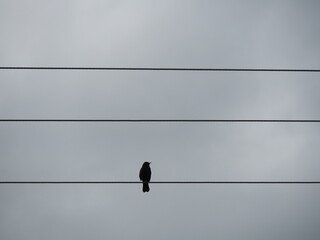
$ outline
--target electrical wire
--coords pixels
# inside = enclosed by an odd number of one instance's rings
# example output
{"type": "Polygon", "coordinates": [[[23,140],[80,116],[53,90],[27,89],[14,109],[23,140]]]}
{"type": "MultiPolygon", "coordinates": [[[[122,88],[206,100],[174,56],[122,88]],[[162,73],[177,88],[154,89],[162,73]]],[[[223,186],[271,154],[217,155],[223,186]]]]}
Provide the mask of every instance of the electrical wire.
{"type": "MultiPolygon", "coordinates": [[[[151,181],[150,184],[320,184],[320,181],[151,181]]],[[[137,181],[0,181],[0,184],[140,184],[143,182],[137,181]]]]}
{"type": "Polygon", "coordinates": [[[196,123],[224,122],[236,122],[243,123],[247,122],[268,123],[319,123],[320,119],[30,119],[18,119],[20,118],[15,119],[11,118],[12,119],[0,119],[0,122],[187,122],[191,123],[192,122],[196,123]]]}
{"type": "Polygon", "coordinates": [[[186,71],[219,72],[320,72],[320,69],[314,69],[292,68],[188,68],[180,67],[182,68],[168,67],[76,67],[46,66],[0,66],[0,70],[74,70],[97,71],[186,71]]]}

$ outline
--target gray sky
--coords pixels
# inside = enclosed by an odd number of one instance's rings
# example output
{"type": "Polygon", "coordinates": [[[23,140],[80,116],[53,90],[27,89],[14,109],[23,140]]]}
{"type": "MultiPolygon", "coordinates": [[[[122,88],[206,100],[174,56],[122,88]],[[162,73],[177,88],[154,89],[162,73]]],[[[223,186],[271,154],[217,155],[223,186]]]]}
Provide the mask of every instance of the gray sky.
{"type": "MultiPolygon", "coordinates": [[[[187,67],[250,68],[320,68],[320,1],[314,1],[124,1],[67,1],[29,0],[23,1],[1,0],[0,5],[0,66],[81,66],[104,67],[187,67]]],[[[298,124],[268,123],[20,123],[0,123],[0,180],[75,180],[102,180],[137,181],[139,169],[144,161],[152,161],[152,181],[180,180],[230,180],[269,181],[276,180],[319,181],[320,127],[317,123],[298,124]]],[[[167,185],[151,184],[151,192],[143,194],[139,185],[0,185],[0,240],[67,239],[216,239],[220,240],[243,239],[320,240],[320,190],[318,185],[167,185]]],[[[0,70],[0,118],[116,118],[239,119],[320,119],[319,73],[170,72],[64,71],[0,70]]]]}

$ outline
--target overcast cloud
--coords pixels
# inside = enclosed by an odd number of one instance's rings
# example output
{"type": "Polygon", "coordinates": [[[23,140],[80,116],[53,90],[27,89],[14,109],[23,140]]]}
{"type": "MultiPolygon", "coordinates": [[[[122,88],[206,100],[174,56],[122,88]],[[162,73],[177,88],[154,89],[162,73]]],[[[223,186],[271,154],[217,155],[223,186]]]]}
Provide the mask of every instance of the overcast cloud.
{"type": "MultiPolygon", "coordinates": [[[[97,1],[1,0],[0,5],[0,66],[155,67],[270,68],[320,68],[320,1],[176,1],[97,1]]],[[[139,169],[144,161],[152,161],[152,181],[184,180],[251,181],[319,181],[320,161],[320,125],[314,123],[63,123],[1,122],[0,127],[0,181],[75,180],[104,181],[137,181],[139,169]]],[[[142,193],[140,185],[0,185],[0,240],[81,239],[216,239],[220,240],[243,239],[320,240],[320,190],[318,185],[188,185],[150,184],[150,193],[142,193]]],[[[320,119],[320,73],[210,72],[66,71],[0,70],[0,118],[185,119],[320,119]]]]}

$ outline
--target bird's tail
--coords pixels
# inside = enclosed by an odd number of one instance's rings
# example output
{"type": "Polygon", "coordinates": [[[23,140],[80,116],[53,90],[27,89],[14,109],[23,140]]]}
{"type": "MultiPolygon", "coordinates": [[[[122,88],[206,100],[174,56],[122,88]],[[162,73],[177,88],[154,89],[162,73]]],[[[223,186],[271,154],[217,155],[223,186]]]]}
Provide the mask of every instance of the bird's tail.
{"type": "Polygon", "coordinates": [[[149,192],[150,188],[149,187],[148,182],[143,182],[143,192],[149,192]]]}

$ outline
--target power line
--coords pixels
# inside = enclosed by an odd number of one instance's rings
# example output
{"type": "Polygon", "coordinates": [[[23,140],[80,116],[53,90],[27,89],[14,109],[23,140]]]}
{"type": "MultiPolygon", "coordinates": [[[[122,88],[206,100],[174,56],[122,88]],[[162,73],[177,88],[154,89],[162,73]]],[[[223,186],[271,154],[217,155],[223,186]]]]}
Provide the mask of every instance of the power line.
{"type": "Polygon", "coordinates": [[[185,122],[190,123],[195,122],[193,123],[209,122],[207,123],[214,122],[236,122],[243,123],[247,122],[268,123],[319,123],[320,119],[0,119],[0,122],[185,122]]]}
{"type": "MultiPolygon", "coordinates": [[[[154,184],[320,184],[320,181],[152,181],[149,183],[154,184]]],[[[138,181],[0,181],[0,184],[142,184],[142,182],[138,181]]]]}
{"type": "Polygon", "coordinates": [[[181,68],[159,67],[63,67],[59,66],[55,67],[43,66],[34,67],[30,66],[0,66],[0,70],[80,70],[91,71],[89,70],[96,71],[196,71],[209,72],[207,71],[214,72],[320,72],[320,69],[315,69],[281,68],[181,68]]]}

